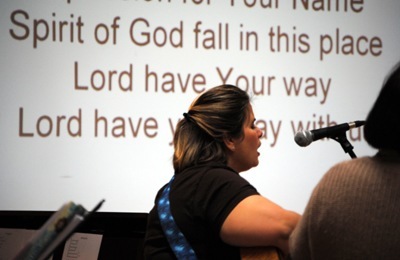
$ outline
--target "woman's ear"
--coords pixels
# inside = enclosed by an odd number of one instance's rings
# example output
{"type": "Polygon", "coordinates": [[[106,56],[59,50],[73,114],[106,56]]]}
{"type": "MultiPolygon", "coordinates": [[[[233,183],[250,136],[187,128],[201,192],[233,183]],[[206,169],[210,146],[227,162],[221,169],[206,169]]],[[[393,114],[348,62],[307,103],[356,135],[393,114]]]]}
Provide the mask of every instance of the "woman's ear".
{"type": "Polygon", "coordinates": [[[229,150],[232,152],[236,151],[235,150],[235,140],[233,138],[229,137],[224,137],[223,140],[225,145],[228,149],[229,150]]]}

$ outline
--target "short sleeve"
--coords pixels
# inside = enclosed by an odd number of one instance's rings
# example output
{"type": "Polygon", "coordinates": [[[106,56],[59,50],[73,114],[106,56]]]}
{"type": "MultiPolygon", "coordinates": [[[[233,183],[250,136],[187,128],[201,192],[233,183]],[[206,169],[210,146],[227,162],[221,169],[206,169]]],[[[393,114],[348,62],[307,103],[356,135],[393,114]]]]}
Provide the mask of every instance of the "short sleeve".
{"type": "Polygon", "coordinates": [[[219,233],[220,230],[226,218],[229,214],[236,206],[240,202],[248,196],[259,194],[255,188],[246,180],[236,173],[230,170],[218,168],[219,169],[213,169],[204,174],[198,185],[195,198],[197,205],[201,205],[199,214],[202,214],[206,221],[209,221],[214,230],[219,233]]]}

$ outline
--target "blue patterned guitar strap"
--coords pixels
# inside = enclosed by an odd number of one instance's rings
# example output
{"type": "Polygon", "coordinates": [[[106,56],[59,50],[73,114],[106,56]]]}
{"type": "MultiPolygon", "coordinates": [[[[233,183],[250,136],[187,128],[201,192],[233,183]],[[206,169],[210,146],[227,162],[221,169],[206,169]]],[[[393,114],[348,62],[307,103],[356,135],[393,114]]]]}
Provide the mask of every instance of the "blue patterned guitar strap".
{"type": "Polygon", "coordinates": [[[197,259],[194,251],[191,247],[187,241],[185,237],[176,224],[174,219],[171,213],[169,197],[170,187],[174,179],[174,175],[169,183],[164,189],[160,198],[157,203],[158,209],[158,214],[160,221],[161,225],[169,243],[171,248],[178,259],[186,259],[195,260],[197,259]]]}

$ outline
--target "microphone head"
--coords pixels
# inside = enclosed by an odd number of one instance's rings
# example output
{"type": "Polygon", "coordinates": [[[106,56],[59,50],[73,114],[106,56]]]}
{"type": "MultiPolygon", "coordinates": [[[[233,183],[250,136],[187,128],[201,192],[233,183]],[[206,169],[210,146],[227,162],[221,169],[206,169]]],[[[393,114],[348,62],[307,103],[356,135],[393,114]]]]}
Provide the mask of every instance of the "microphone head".
{"type": "Polygon", "coordinates": [[[306,147],[307,146],[311,143],[313,142],[313,140],[312,133],[310,131],[306,130],[302,131],[300,131],[296,133],[294,139],[297,144],[302,147],[306,147]]]}

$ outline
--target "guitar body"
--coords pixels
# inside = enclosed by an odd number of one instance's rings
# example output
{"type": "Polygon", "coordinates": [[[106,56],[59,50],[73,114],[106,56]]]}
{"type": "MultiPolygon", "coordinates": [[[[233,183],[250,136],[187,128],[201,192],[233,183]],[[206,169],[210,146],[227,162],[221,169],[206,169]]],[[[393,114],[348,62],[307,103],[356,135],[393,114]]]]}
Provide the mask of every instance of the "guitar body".
{"type": "Polygon", "coordinates": [[[243,247],[240,249],[241,259],[244,260],[283,260],[284,258],[280,250],[274,247],[243,247]]]}

